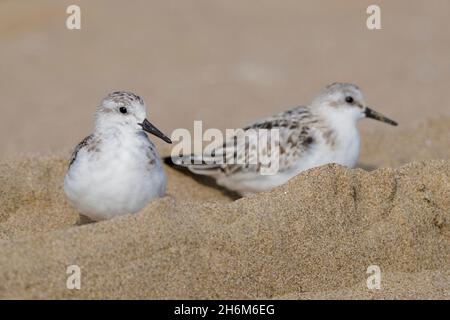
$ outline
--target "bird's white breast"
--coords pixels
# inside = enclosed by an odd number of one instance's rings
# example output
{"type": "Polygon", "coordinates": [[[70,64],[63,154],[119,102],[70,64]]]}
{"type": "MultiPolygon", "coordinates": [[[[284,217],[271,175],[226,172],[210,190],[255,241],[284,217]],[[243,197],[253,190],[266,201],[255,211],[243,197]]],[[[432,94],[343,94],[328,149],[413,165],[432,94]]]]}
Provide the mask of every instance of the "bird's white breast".
{"type": "Polygon", "coordinates": [[[342,119],[335,119],[330,125],[333,129],[335,136],[334,145],[326,145],[329,149],[328,157],[329,155],[328,163],[336,163],[351,168],[355,166],[358,160],[360,151],[360,137],[356,122],[348,118],[342,117],[342,119]]]}
{"type": "Polygon", "coordinates": [[[331,163],[336,163],[351,168],[355,166],[358,160],[360,151],[360,138],[356,123],[347,117],[342,117],[341,119],[335,118],[331,121],[326,121],[323,125],[316,128],[315,133],[316,143],[312,146],[310,151],[303,157],[299,160],[297,168],[301,171],[331,163]]]}
{"type": "Polygon", "coordinates": [[[86,147],[80,150],[65,179],[65,190],[69,199],[79,211],[94,220],[108,219],[114,216],[129,213],[134,213],[140,210],[150,201],[165,194],[166,178],[158,155],[155,149],[144,133],[140,136],[129,136],[125,135],[102,137],[96,152],[86,147]],[[155,154],[154,158],[148,157],[155,154]],[[150,147],[154,150],[152,154],[150,147]]]}

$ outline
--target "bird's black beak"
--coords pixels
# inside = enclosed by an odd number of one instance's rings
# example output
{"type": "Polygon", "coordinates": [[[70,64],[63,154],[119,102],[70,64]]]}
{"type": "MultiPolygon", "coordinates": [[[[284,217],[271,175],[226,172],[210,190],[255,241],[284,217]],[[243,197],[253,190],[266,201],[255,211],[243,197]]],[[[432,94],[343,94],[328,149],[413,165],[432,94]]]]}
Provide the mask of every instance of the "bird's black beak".
{"type": "Polygon", "coordinates": [[[398,125],[398,123],[386,117],[380,113],[371,109],[367,107],[366,107],[364,112],[366,117],[369,118],[370,118],[387,123],[391,125],[396,126],[398,125]]]}
{"type": "Polygon", "coordinates": [[[142,122],[144,123],[138,123],[142,128],[143,130],[156,136],[161,139],[170,144],[172,144],[172,142],[170,138],[169,138],[158,129],[146,119],[142,122]]]}

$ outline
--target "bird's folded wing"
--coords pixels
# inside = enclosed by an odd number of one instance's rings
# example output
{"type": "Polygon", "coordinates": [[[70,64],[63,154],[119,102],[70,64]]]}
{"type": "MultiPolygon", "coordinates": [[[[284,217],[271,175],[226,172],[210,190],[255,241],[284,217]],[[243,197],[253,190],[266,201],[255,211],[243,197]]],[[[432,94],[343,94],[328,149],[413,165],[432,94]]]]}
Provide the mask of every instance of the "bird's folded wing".
{"type": "Polygon", "coordinates": [[[75,162],[77,155],[80,150],[88,145],[90,141],[93,137],[93,135],[89,135],[80,142],[76,147],[71,156],[71,161],[70,159],[69,167],[75,162]]]}
{"type": "Polygon", "coordinates": [[[263,165],[268,166],[272,165],[271,161],[278,161],[279,168],[278,172],[288,170],[290,166],[304,156],[314,141],[310,128],[310,126],[313,121],[308,109],[303,107],[299,107],[258,121],[242,129],[241,133],[228,138],[222,147],[214,149],[210,157],[204,154],[202,164],[198,165],[194,165],[190,168],[197,173],[208,174],[208,171],[214,172],[220,171],[227,175],[234,174],[241,172],[259,172],[263,165]],[[222,161],[213,166],[213,160],[221,159],[222,161]],[[274,135],[269,131],[276,130],[274,135]],[[261,154],[266,160],[262,161],[261,154]],[[265,132],[260,129],[266,129],[265,132]],[[248,133],[253,130],[252,134],[248,133]]]}

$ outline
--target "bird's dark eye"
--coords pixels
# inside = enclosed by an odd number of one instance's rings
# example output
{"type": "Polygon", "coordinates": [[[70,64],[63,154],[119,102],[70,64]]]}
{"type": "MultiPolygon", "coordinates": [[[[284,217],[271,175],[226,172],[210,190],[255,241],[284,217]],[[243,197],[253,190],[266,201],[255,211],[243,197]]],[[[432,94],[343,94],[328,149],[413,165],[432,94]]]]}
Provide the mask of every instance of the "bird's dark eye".
{"type": "Polygon", "coordinates": [[[125,107],[120,107],[119,111],[123,114],[126,114],[127,112],[127,108],[125,107]]]}
{"type": "Polygon", "coordinates": [[[350,104],[352,104],[354,101],[353,97],[349,96],[348,95],[345,99],[346,102],[350,104]]]}

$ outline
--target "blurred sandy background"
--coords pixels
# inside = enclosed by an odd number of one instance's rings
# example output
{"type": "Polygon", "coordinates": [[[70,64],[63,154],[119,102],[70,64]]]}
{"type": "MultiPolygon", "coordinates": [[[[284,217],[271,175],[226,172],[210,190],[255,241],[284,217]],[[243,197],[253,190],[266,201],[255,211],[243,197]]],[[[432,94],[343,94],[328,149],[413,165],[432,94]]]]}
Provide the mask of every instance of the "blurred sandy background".
{"type": "MultiPolygon", "coordinates": [[[[301,1],[297,0],[269,1],[135,1],[30,1],[0,0],[0,298],[429,298],[449,298],[450,292],[450,134],[450,102],[447,94],[450,82],[449,0],[376,1],[381,7],[382,30],[369,31],[366,27],[366,8],[375,1],[301,1]],[[364,90],[368,104],[401,124],[397,128],[369,120],[361,121],[362,147],[360,167],[377,171],[350,170],[331,165],[306,172],[278,190],[233,202],[223,194],[167,167],[169,182],[168,196],[149,205],[141,214],[88,225],[66,202],[61,186],[72,148],[92,130],[95,107],[109,91],[124,89],[135,91],[148,102],[151,121],[167,134],[180,127],[191,129],[195,120],[204,120],[204,127],[233,128],[311,100],[324,85],[337,81],[355,82],[364,90]],[[365,285],[367,265],[379,264],[383,271],[383,291],[368,291],[365,285]],[[82,291],[70,291],[65,287],[67,265],[78,264],[83,270],[82,291]],[[66,30],[66,7],[72,3],[82,6],[82,30],[66,30]]],[[[157,141],[163,156],[171,149],[157,141]]]]}
{"type": "MultiPolygon", "coordinates": [[[[320,88],[333,81],[355,82],[364,90],[367,102],[405,126],[413,125],[424,119],[450,114],[450,103],[447,94],[450,82],[449,2],[445,0],[417,1],[375,1],[381,6],[382,30],[369,31],[366,26],[366,7],[374,1],[301,1],[297,0],[219,1],[99,1],[27,1],[1,0],[0,5],[0,95],[0,154],[31,153],[70,149],[91,131],[93,123],[93,111],[104,95],[112,90],[127,89],[141,94],[150,107],[151,117],[156,124],[169,133],[176,128],[192,128],[194,120],[204,120],[205,127],[231,128],[243,126],[256,119],[310,101],[320,88]],[[80,5],[82,12],[82,29],[77,31],[66,30],[66,7],[74,3],[80,5]]],[[[380,130],[395,133],[397,129],[367,120],[362,126],[363,131],[380,130]]],[[[363,149],[367,148],[367,141],[363,140],[363,149]]]]}

